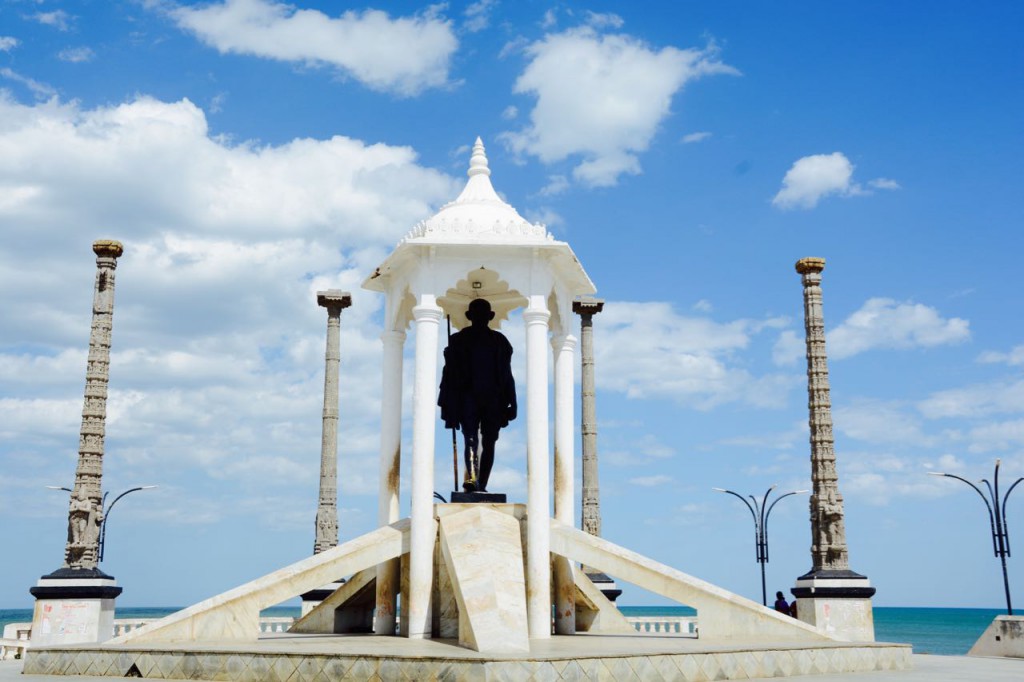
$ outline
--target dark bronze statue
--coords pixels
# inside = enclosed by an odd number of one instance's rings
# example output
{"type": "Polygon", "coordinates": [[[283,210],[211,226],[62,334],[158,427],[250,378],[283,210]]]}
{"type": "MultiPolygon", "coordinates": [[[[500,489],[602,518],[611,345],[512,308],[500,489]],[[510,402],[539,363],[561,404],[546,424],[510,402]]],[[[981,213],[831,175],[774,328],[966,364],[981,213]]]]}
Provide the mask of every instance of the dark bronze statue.
{"type": "Polygon", "coordinates": [[[517,417],[517,405],[514,380],[511,370],[512,347],[504,335],[488,327],[488,322],[495,317],[489,302],[484,299],[473,299],[465,314],[471,325],[452,335],[444,352],[445,363],[443,371],[438,402],[446,427],[461,430],[464,436],[466,471],[463,486],[467,492],[485,492],[494,459],[494,449],[500,430],[517,417]]]}

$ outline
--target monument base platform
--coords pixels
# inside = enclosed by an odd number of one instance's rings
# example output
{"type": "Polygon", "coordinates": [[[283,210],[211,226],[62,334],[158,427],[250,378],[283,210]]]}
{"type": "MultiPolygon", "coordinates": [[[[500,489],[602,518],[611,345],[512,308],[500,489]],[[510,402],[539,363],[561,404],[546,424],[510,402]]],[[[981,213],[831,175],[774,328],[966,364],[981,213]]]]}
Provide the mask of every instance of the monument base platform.
{"type": "Polygon", "coordinates": [[[35,598],[32,632],[32,645],[62,645],[105,641],[113,637],[115,599],[122,591],[114,578],[97,569],[61,569],[43,577],[29,591],[35,598]]]}
{"type": "Polygon", "coordinates": [[[824,642],[820,643],[712,641],[687,637],[579,634],[531,641],[529,652],[510,654],[484,654],[460,647],[456,640],[418,640],[370,635],[297,635],[285,633],[265,636],[251,643],[111,644],[29,648],[24,667],[24,674],[87,675],[116,677],[137,676],[154,679],[204,679],[249,682],[322,680],[494,680],[517,679],[560,680],[602,679],[613,680],[677,680],[689,682],[910,669],[911,647],[905,644],[824,642]]]}
{"type": "Polygon", "coordinates": [[[797,616],[800,620],[816,627],[837,638],[848,641],[874,641],[873,612],[871,598],[876,592],[866,577],[849,570],[812,572],[798,578],[791,592],[797,599],[797,616]]]}

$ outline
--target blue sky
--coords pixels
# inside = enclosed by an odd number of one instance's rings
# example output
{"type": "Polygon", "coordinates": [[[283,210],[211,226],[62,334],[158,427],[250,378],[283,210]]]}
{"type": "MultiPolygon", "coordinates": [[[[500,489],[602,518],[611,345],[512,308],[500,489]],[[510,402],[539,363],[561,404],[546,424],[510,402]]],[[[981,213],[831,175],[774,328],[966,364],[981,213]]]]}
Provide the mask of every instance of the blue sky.
{"type": "MultiPolygon", "coordinates": [[[[68,499],[43,487],[73,482],[89,327],[94,239],[119,238],[126,247],[118,269],[104,483],[114,493],[140,483],[161,487],[125,498],[111,517],[105,568],[125,587],[121,605],[187,605],[311,553],[318,478],[325,316],[313,292],[331,287],[353,291],[354,305],[343,313],[339,461],[342,540],[372,529],[376,513],[381,297],[358,286],[409,229],[459,193],[475,136],[485,141],[495,188],[522,213],[570,243],[607,303],[595,322],[603,527],[606,538],[756,600],[760,592],[748,511],[713,486],[751,493],[809,487],[801,286],[792,264],[804,255],[825,257],[824,292],[838,461],[852,567],[874,580],[877,605],[1001,606],[1002,586],[981,502],[966,486],[924,475],[937,468],[978,480],[1002,457],[1004,481],[1024,475],[1024,276],[1021,272],[1024,74],[1019,38],[1024,12],[1019,3],[741,2],[608,3],[462,2],[368,6],[307,2],[63,2],[12,0],[0,3],[0,503],[8,559],[0,562],[0,607],[30,607],[28,588],[62,561],[68,499]]],[[[806,501],[787,499],[772,512],[769,590],[788,589],[810,566],[806,501]]],[[[492,486],[525,500],[523,419],[502,434],[492,486]]],[[[446,494],[450,472],[439,421],[437,482],[446,494]]],[[[516,315],[504,328],[522,362],[523,329],[516,315]]],[[[1022,528],[1024,500],[1010,498],[1010,530],[1022,528]]],[[[1024,601],[1024,567],[1011,557],[1011,583],[1024,601]]],[[[624,603],[657,603],[658,598],[627,588],[624,603]]]]}

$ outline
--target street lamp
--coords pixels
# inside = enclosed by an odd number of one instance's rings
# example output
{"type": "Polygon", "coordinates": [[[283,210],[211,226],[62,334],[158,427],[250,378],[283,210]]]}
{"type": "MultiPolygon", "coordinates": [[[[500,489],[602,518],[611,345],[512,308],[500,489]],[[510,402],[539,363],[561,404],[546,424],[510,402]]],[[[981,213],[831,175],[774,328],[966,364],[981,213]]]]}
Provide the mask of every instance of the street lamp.
{"type": "Polygon", "coordinates": [[[1024,476],[1013,482],[1000,501],[999,491],[999,471],[1001,460],[996,458],[993,480],[992,484],[986,479],[982,479],[978,482],[985,484],[988,494],[988,498],[977,485],[957,475],[940,472],[927,472],[931,475],[940,476],[954,479],[964,482],[976,491],[985,503],[989,515],[994,555],[1001,560],[1008,616],[1013,614],[1007,570],[1006,558],[1011,555],[1008,530],[1005,511],[1008,498],[1013,489],[1023,480],[1024,476]]]}
{"type": "MultiPolygon", "coordinates": [[[[110,513],[114,506],[120,499],[133,492],[157,488],[159,486],[153,485],[147,485],[145,486],[139,486],[123,491],[107,506],[106,501],[109,492],[104,493],[101,502],[101,508],[103,508],[103,514],[100,526],[100,530],[98,544],[98,554],[97,563],[101,562],[104,558],[105,536],[106,528],[110,513]]],[[[46,486],[48,489],[61,490],[73,493],[71,489],[59,486],[46,486]]]]}
{"type": "Polygon", "coordinates": [[[751,512],[754,521],[755,531],[756,561],[760,564],[762,589],[762,602],[767,607],[767,599],[765,569],[765,564],[769,561],[767,527],[767,523],[772,510],[778,502],[789,496],[809,492],[805,490],[799,490],[786,493],[776,498],[771,505],[767,505],[770,494],[777,487],[773,485],[765,493],[761,501],[752,495],[748,496],[750,501],[734,491],[720,488],[713,488],[714,491],[730,494],[741,500],[751,512]]]}

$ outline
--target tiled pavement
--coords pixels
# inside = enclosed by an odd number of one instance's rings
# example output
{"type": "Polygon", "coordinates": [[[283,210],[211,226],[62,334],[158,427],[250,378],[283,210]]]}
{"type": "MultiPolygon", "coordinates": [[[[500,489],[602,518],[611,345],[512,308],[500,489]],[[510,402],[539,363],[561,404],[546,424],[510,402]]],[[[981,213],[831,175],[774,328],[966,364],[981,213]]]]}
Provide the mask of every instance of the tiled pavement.
{"type": "Polygon", "coordinates": [[[322,680],[533,680],[678,680],[684,682],[902,670],[910,664],[910,649],[907,645],[741,643],[676,637],[585,635],[534,642],[530,653],[493,657],[462,649],[451,641],[365,636],[354,637],[285,635],[261,639],[258,643],[213,643],[155,646],[85,646],[30,650],[25,670],[35,674],[108,676],[122,678],[131,671],[145,678],[219,680],[246,682],[318,682],[322,680]]]}

